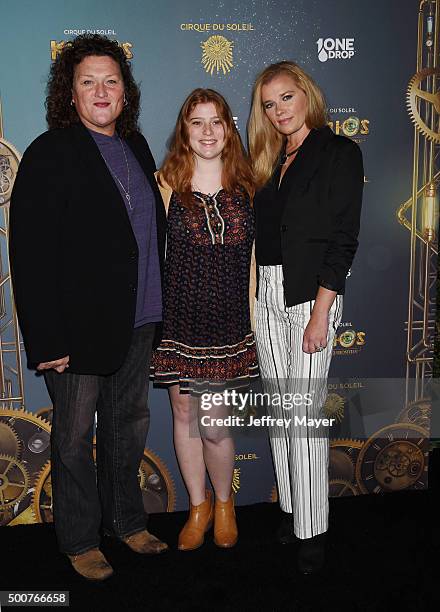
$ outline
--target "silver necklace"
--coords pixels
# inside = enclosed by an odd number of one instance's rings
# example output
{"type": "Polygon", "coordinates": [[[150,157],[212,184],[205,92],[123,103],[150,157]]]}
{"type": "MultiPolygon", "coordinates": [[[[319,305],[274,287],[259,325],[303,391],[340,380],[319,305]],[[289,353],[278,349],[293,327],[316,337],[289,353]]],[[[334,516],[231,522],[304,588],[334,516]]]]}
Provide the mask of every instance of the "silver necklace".
{"type": "Polygon", "coordinates": [[[101,154],[109,169],[111,173],[117,181],[123,191],[128,204],[129,208],[132,212],[133,208],[131,204],[130,185],[130,170],[128,161],[124,146],[121,138],[118,137],[123,152],[127,170],[127,190],[121,181],[112,169],[108,163],[105,159],[101,152],[101,154]]]}

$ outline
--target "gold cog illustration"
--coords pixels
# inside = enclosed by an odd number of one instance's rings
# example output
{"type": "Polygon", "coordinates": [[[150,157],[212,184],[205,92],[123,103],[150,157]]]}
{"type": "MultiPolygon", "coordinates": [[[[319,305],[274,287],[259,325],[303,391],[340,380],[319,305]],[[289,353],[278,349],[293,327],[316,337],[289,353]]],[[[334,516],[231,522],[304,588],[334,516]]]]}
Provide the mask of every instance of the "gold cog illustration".
{"type": "Polygon", "coordinates": [[[7,421],[10,426],[14,426],[15,420],[23,420],[28,421],[36,425],[45,431],[50,433],[51,429],[51,425],[45,419],[25,410],[20,410],[6,409],[0,408],[0,423],[3,419],[7,419],[7,421]]]}
{"type": "MultiPolygon", "coordinates": [[[[157,502],[163,499],[163,491],[161,487],[161,477],[165,486],[167,499],[166,507],[161,510],[158,509],[154,511],[164,511],[171,512],[175,509],[176,491],[173,477],[165,464],[160,457],[148,448],[145,448],[138,472],[138,479],[141,490],[145,498],[144,503],[148,503],[148,499],[154,498],[157,502]]],[[[96,463],[96,438],[93,439],[93,456],[96,463]]],[[[146,511],[153,511],[146,507],[146,511]]]]}
{"type": "Polygon", "coordinates": [[[27,492],[30,480],[25,466],[13,456],[0,454],[0,510],[7,508],[13,507],[23,499],[27,492]]]}
{"type": "Polygon", "coordinates": [[[42,408],[35,413],[36,415],[37,416],[43,419],[49,423],[52,424],[53,412],[53,406],[48,406],[50,407],[46,407],[42,408]]]}
{"type": "Polygon", "coordinates": [[[407,105],[410,116],[418,131],[431,140],[440,144],[439,120],[440,112],[440,93],[437,89],[434,94],[420,88],[423,81],[432,76],[436,84],[436,78],[440,77],[440,69],[436,68],[424,68],[415,74],[410,81],[407,90],[407,105]],[[436,132],[426,124],[420,113],[420,105],[422,101],[428,105],[436,115],[435,125],[438,127],[436,132]]]}
{"type": "Polygon", "coordinates": [[[21,158],[20,155],[13,145],[4,139],[0,138],[0,206],[3,205],[8,204],[11,196],[12,189],[18,169],[18,166],[21,158]]]}
{"type": "Polygon", "coordinates": [[[384,427],[373,434],[363,446],[359,454],[356,465],[356,481],[362,493],[378,493],[408,489],[422,489],[426,487],[428,463],[429,437],[425,429],[416,425],[408,423],[396,423],[384,427]]]}
{"type": "Polygon", "coordinates": [[[274,503],[278,501],[278,493],[276,484],[274,484],[271,491],[269,501],[274,503]]]}
{"type": "Polygon", "coordinates": [[[341,497],[355,495],[359,495],[359,492],[356,486],[351,482],[347,481],[343,479],[331,479],[329,482],[329,497],[341,497]]]}
{"type": "Polygon", "coordinates": [[[330,477],[335,480],[354,481],[355,475],[355,466],[358,454],[363,445],[363,442],[353,439],[336,439],[330,441],[329,468],[330,477]]]}
{"type": "Polygon", "coordinates": [[[0,421],[0,453],[13,456],[17,458],[20,452],[21,448],[21,442],[16,432],[13,427],[4,422],[0,421]]]}
{"type": "Polygon", "coordinates": [[[411,402],[401,411],[396,420],[396,422],[405,422],[417,425],[425,429],[428,437],[430,428],[431,414],[432,411],[430,402],[425,399],[411,402]]]}
{"type": "Polygon", "coordinates": [[[52,496],[51,471],[51,462],[48,460],[39,473],[36,480],[35,489],[32,496],[32,509],[38,522],[52,522],[53,518],[52,509],[52,496]]]}

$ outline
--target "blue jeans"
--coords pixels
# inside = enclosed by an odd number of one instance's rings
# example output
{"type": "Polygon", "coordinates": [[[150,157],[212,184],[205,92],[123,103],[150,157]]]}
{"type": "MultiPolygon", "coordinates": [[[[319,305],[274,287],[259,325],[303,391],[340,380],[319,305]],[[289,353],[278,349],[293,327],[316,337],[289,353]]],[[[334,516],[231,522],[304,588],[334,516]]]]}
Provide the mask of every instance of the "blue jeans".
{"type": "Polygon", "coordinates": [[[115,373],[106,376],[75,374],[67,370],[61,374],[51,369],[45,373],[46,384],[54,407],[51,445],[53,510],[56,533],[60,550],[66,554],[75,555],[99,546],[100,526],[121,539],[146,528],[146,519],[138,477],[138,471],[144,448],[149,425],[149,410],[147,402],[149,366],[156,323],[150,323],[134,329],[131,344],[124,363],[115,373]],[[97,412],[96,445],[96,469],[93,455],[93,437],[95,414],[97,412]]]}

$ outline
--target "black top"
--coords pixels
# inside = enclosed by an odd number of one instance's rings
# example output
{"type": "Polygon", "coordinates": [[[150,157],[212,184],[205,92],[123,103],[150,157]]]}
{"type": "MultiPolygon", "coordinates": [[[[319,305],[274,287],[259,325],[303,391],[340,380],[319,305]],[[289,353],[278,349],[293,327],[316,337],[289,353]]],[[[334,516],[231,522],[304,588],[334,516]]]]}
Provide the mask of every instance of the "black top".
{"type": "Polygon", "coordinates": [[[279,196],[279,192],[278,188],[282,166],[279,162],[276,169],[269,181],[258,194],[259,210],[259,222],[261,229],[258,242],[256,244],[256,259],[257,265],[267,266],[282,265],[282,259],[280,233],[281,220],[283,211],[283,205],[282,200],[279,196]]]}
{"type": "Polygon", "coordinates": [[[278,191],[279,167],[266,186],[255,195],[254,208],[256,216],[256,256],[258,265],[275,265],[281,263],[283,268],[285,300],[288,307],[315,299],[320,285],[343,295],[345,288],[345,280],[357,249],[364,176],[362,156],[359,146],[348,138],[334,134],[329,126],[312,130],[304,141],[296,158],[286,171],[278,191]]]}

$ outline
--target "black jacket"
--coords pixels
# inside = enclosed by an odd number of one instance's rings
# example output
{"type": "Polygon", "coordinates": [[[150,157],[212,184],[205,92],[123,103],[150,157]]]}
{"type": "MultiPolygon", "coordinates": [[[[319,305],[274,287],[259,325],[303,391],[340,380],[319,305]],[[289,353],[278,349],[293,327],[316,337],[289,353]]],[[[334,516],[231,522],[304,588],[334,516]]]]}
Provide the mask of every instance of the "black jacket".
{"type": "MultiPolygon", "coordinates": [[[[362,155],[359,146],[348,138],[335,135],[328,126],[318,129],[313,129],[305,140],[297,157],[286,171],[277,195],[282,199],[283,212],[281,217],[280,232],[285,298],[288,307],[315,299],[320,285],[343,295],[345,288],[345,280],[357,248],[364,177],[362,155]]],[[[259,211],[263,200],[262,191],[255,196],[256,228],[256,249],[258,253],[258,240],[264,240],[264,226],[259,220],[259,211]]]]}
{"type": "MultiPolygon", "coordinates": [[[[51,130],[38,137],[27,149],[20,164],[11,198],[10,221],[10,260],[16,306],[28,360],[31,366],[70,355],[70,372],[88,374],[108,374],[118,369],[126,356],[132,336],[136,305],[138,249],[127,212],[119,191],[92,137],[82,123],[69,128],[51,130]]],[[[155,195],[159,258],[162,271],[165,245],[166,219],[163,203],[154,178],[155,164],[145,138],[137,133],[126,139],[150,183],[155,195]]]]}

